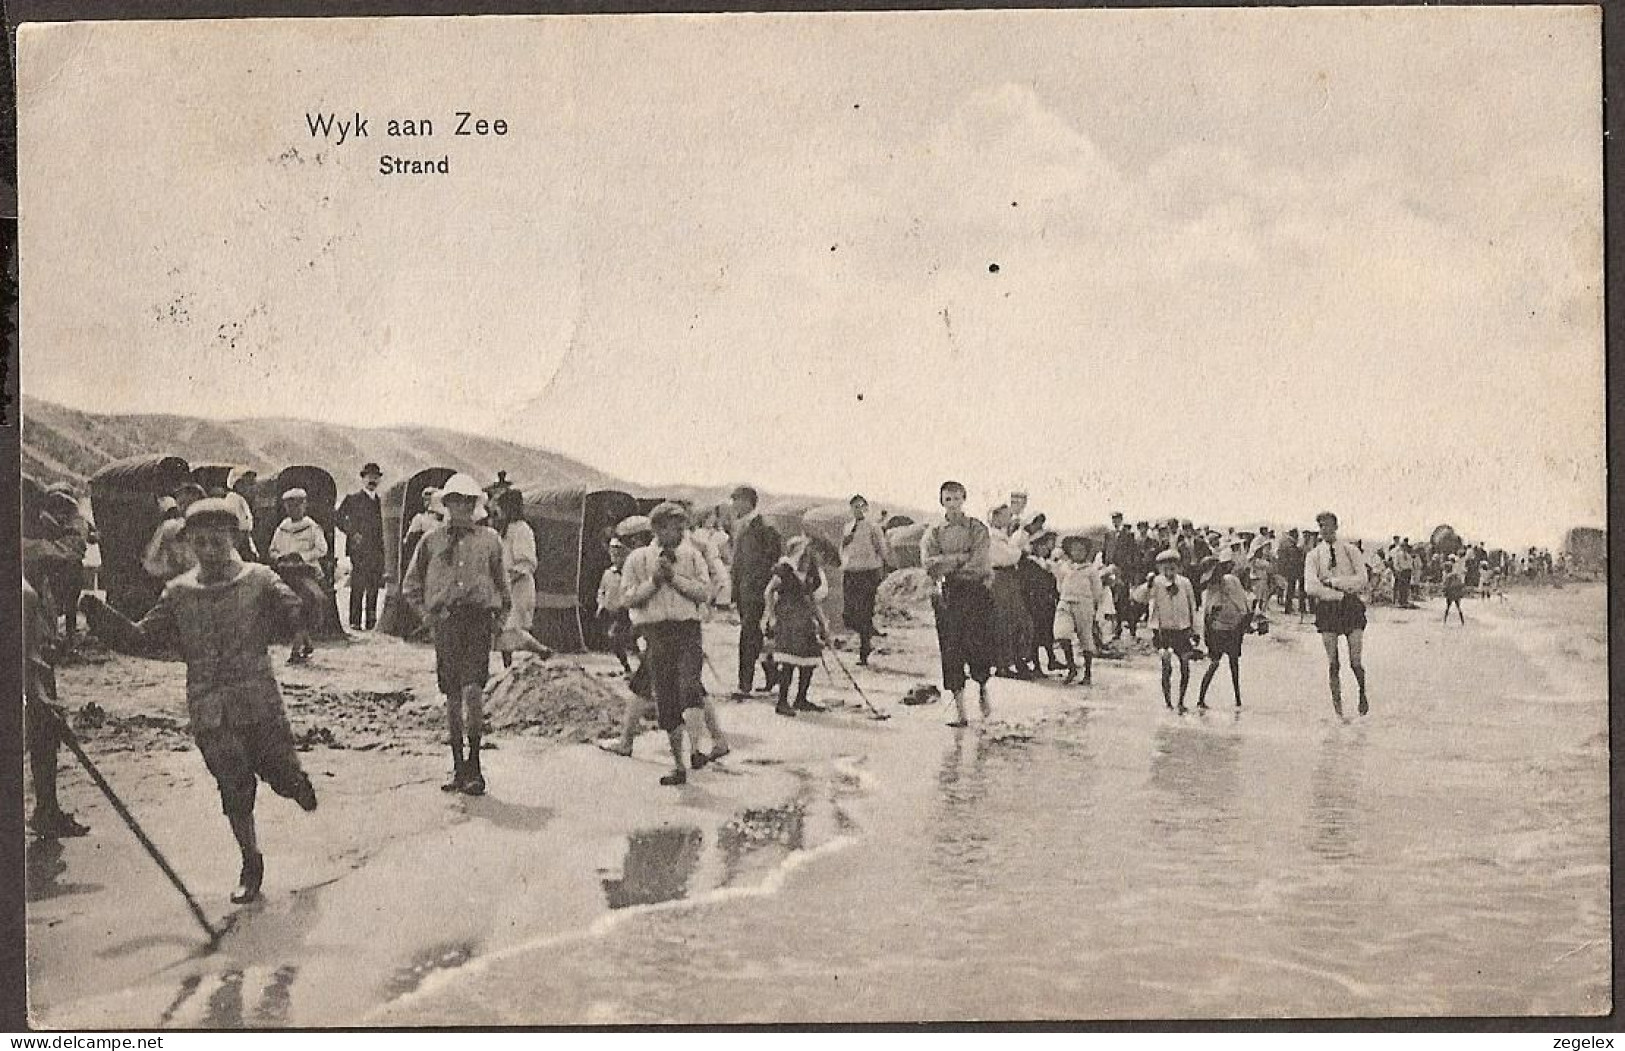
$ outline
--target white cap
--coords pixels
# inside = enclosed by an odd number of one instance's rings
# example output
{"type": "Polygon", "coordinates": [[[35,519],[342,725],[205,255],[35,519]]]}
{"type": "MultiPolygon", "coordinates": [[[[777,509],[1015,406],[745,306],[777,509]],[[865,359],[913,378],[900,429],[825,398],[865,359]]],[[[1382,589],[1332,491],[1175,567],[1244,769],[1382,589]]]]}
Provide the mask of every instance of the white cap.
{"type": "Polygon", "coordinates": [[[486,495],[475,480],[467,474],[459,472],[451,476],[439,492],[442,499],[449,496],[461,496],[479,499],[486,495]]]}
{"type": "Polygon", "coordinates": [[[294,487],[283,492],[281,499],[285,501],[292,499],[307,499],[308,495],[305,489],[300,487],[294,487]]]}

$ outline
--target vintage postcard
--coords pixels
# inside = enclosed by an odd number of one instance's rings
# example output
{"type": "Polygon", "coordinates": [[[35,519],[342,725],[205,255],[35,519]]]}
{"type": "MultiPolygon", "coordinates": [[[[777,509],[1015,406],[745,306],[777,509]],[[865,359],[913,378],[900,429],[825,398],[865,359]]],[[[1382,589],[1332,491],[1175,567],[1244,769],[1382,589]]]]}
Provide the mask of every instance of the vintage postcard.
{"type": "Polygon", "coordinates": [[[28,1000],[35,1027],[139,1029],[1603,1015],[1611,1011],[1600,13],[1598,7],[1120,10],[25,23],[17,35],[28,730],[28,1000]]]}

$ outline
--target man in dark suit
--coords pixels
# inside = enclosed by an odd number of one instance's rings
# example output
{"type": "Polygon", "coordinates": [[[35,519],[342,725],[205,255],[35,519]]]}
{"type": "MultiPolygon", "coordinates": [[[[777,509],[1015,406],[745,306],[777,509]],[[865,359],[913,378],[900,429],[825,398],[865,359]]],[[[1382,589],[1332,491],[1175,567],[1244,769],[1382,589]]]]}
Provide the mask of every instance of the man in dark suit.
{"type": "MultiPolygon", "coordinates": [[[[763,651],[762,621],[765,611],[765,593],[775,566],[783,552],[782,539],[776,530],[761,519],[757,508],[759,497],[755,488],[741,485],[732,492],[731,499],[734,514],[732,576],[732,600],[740,618],[738,670],[738,688],[733,696],[738,701],[750,696],[755,666],[763,651]]],[[[769,692],[774,688],[776,680],[774,665],[769,661],[762,661],[769,692]]]]}
{"type": "Polygon", "coordinates": [[[353,630],[370,630],[375,626],[378,592],[384,585],[384,545],[380,494],[378,490],[382,474],[379,464],[368,462],[362,469],[363,488],[345,496],[337,512],[336,525],[345,533],[347,553],[351,562],[349,585],[349,627],[353,630]]]}

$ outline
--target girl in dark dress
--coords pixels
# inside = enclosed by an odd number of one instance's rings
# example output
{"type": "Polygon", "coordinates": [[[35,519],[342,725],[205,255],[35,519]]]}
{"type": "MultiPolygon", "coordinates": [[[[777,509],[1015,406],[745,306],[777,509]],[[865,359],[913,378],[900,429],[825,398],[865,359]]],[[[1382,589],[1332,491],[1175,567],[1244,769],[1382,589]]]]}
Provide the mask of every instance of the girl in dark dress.
{"type": "Polygon", "coordinates": [[[765,595],[764,634],[771,637],[772,661],[782,669],[777,684],[779,697],[775,710],[778,714],[794,717],[799,711],[823,711],[823,707],[812,703],[807,696],[814,669],[820,661],[824,642],[828,637],[828,627],[818,601],[827,593],[814,553],[805,537],[794,537],[786,546],[786,552],[775,567],[765,595]],[[789,695],[792,676],[796,679],[796,701],[791,705],[789,695]]]}

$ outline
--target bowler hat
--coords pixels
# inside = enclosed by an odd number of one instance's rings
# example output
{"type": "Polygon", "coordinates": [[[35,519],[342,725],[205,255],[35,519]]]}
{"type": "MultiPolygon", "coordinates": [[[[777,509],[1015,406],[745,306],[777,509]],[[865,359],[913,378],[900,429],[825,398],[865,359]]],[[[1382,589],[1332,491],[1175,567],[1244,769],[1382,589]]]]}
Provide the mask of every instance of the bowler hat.
{"type": "Polygon", "coordinates": [[[382,477],[383,473],[379,465],[375,462],[369,462],[364,464],[360,471],[360,476],[364,478],[370,476],[382,477]]]}

